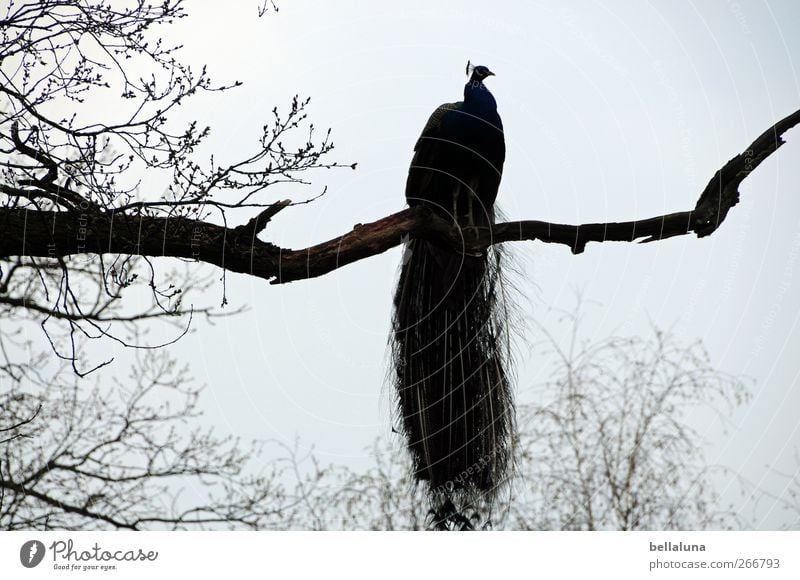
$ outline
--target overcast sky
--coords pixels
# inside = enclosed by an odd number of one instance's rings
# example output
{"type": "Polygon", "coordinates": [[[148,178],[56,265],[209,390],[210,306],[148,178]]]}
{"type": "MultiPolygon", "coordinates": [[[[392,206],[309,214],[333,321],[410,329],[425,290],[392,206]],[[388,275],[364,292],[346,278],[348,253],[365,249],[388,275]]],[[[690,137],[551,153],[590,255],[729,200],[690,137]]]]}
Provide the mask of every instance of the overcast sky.
{"type": "MultiPolygon", "coordinates": [[[[278,11],[258,20],[254,2],[190,2],[190,17],[170,30],[171,40],[185,44],[184,58],[208,66],[217,81],[242,80],[245,86],[229,94],[199,99],[186,113],[216,127],[207,147],[221,157],[247,151],[274,105],[285,106],[294,93],[312,97],[310,114],[317,127],[332,127],[337,161],[358,162],[358,170],[323,173],[309,194],[329,186],[328,194],[315,203],[280,213],[263,238],[291,248],[303,247],[342,234],[357,223],[375,220],[403,207],[405,178],[414,143],[430,112],[440,103],[461,99],[466,60],[489,66],[498,75],[488,80],[504,122],[508,152],[498,202],[510,219],[536,219],[568,223],[629,220],[690,209],[712,174],[774,122],[800,107],[800,88],[793,55],[800,55],[800,6],[793,0],[766,2],[547,2],[407,1],[399,2],[286,0],[278,11]]],[[[572,309],[577,291],[590,301],[583,329],[587,338],[648,334],[652,325],[671,330],[683,341],[704,340],[716,368],[753,379],[753,396],[725,432],[713,421],[697,425],[710,440],[709,459],[780,495],[786,482],[768,469],[797,470],[800,351],[800,199],[800,132],[788,132],[788,143],[743,183],[741,201],[718,232],[702,240],[687,236],[647,245],[617,243],[591,244],[583,255],[573,257],[565,246],[528,242],[509,245],[523,266],[523,314],[562,335],[553,308],[572,309]]],[[[211,423],[246,437],[275,438],[314,446],[322,460],[360,467],[367,465],[364,449],[378,436],[390,434],[392,394],[386,380],[386,344],[399,248],[317,279],[276,287],[257,279],[228,274],[229,307],[247,304],[251,312],[209,326],[202,324],[172,350],[191,364],[196,377],[208,385],[205,401],[211,423]]],[[[537,399],[547,362],[524,348],[519,361],[518,400],[523,402],[537,399]]],[[[757,524],[770,529],[788,521],[779,508],[763,504],[757,524]]],[[[219,302],[222,288],[215,288],[203,303],[219,302]]],[[[275,190],[275,200],[297,194],[275,190]]]]}

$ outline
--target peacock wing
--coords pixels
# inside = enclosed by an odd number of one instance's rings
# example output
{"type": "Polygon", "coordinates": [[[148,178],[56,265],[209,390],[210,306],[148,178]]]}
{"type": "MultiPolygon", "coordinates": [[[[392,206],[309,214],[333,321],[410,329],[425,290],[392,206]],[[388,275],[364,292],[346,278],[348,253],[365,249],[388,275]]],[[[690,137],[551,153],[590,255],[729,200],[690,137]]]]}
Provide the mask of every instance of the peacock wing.
{"type": "Polygon", "coordinates": [[[431,183],[438,172],[447,170],[442,163],[446,148],[442,144],[447,141],[447,136],[443,130],[443,121],[445,116],[459,110],[462,106],[463,102],[443,103],[432,113],[414,147],[415,152],[410,165],[406,186],[406,199],[410,206],[422,200],[434,201],[436,197],[436,192],[431,191],[431,183]]]}

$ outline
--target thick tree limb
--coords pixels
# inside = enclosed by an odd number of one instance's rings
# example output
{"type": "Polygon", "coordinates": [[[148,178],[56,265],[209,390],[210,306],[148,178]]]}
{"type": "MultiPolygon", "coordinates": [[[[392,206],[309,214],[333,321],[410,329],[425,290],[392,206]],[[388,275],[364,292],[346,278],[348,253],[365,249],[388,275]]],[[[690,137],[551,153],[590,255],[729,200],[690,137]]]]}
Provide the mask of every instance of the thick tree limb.
{"type": "Polygon", "coordinates": [[[245,273],[280,283],[321,276],[347,264],[381,253],[413,237],[434,240],[471,253],[482,251],[494,244],[513,241],[530,240],[566,244],[575,254],[583,252],[588,242],[621,241],[653,241],[693,232],[699,237],[708,236],[716,230],[739,199],[738,187],[751,172],[784,143],[782,135],[800,122],[800,109],[780,121],[757,138],[746,150],[729,161],[715,173],[701,195],[694,210],[629,222],[570,225],[531,220],[501,223],[491,228],[468,228],[461,230],[422,206],[412,207],[371,223],[355,226],[353,230],[337,238],[300,250],[285,249],[257,239],[254,234],[266,227],[268,220],[285,207],[287,202],[275,203],[244,226],[230,228],[182,217],[172,218],[107,212],[43,211],[0,209],[0,257],[19,256],[62,257],[74,254],[106,253],[172,257],[203,261],[231,271],[245,273]]]}

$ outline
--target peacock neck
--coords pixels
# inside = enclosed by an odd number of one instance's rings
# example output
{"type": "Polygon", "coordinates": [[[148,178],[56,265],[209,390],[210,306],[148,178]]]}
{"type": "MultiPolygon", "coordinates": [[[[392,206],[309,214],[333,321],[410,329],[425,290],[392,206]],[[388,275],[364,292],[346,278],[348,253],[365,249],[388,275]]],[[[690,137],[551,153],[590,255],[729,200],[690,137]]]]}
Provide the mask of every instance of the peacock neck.
{"type": "Polygon", "coordinates": [[[495,100],[492,94],[482,82],[477,80],[471,80],[465,85],[464,92],[464,105],[468,108],[479,113],[482,112],[490,113],[496,111],[497,105],[495,100]]]}

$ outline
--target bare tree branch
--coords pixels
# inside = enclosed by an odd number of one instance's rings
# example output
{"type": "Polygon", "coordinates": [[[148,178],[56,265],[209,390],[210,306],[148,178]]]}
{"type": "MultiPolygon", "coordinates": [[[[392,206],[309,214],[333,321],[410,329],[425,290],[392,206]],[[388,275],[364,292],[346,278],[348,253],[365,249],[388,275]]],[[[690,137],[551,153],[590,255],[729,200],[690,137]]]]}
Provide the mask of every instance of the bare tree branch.
{"type": "Polygon", "coordinates": [[[288,201],[272,204],[245,225],[231,228],[189,218],[134,215],[109,211],[93,214],[57,211],[0,210],[0,223],[7,234],[0,242],[0,257],[15,255],[50,257],[89,253],[108,253],[172,257],[199,260],[233,271],[268,279],[273,283],[284,283],[323,275],[350,263],[381,253],[412,237],[436,240],[467,252],[483,251],[492,244],[524,240],[537,240],[568,245],[573,253],[582,253],[588,242],[621,241],[654,241],[693,232],[699,237],[708,236],[716,230],[739,199],[738,186],[751,172],[784,143],[781,135],[800,122],[800,109],[768,129],[743,152],[732,159],[717,171],[702,193],[694,210],[628,222],[569,225],[535,221],[505,222],[490,228],[458,229],[425,207],[413,207],[368,224],[358,224],[347,234],[305,249],[292,250],[256,239],[254,234],[264,229],[271,218],[288,205],[288,201]]]}
{"type": "Polygon", "coordinates": [[[14,382],[7,391],[0,393],[3,421],[12,423],[0,430],[0,434],[25,427],[25,436],[0,439],[0,529],[130,529],[281,528],[283,516],[298,505],[293,493],[286,488],[285,465],[267,465],[254,470],[250,463],[264,446],[258,442],[243,444],[238,438],[199,427],[196,421],[202,413],[196,408],[200,389],[190,385],[186,367],[180,368],[164,351],[145,351],[123,385],[97,385],[88,389],[71,376],[73,384],[64,384],[61,372],[43,381],[14,382]]]}

